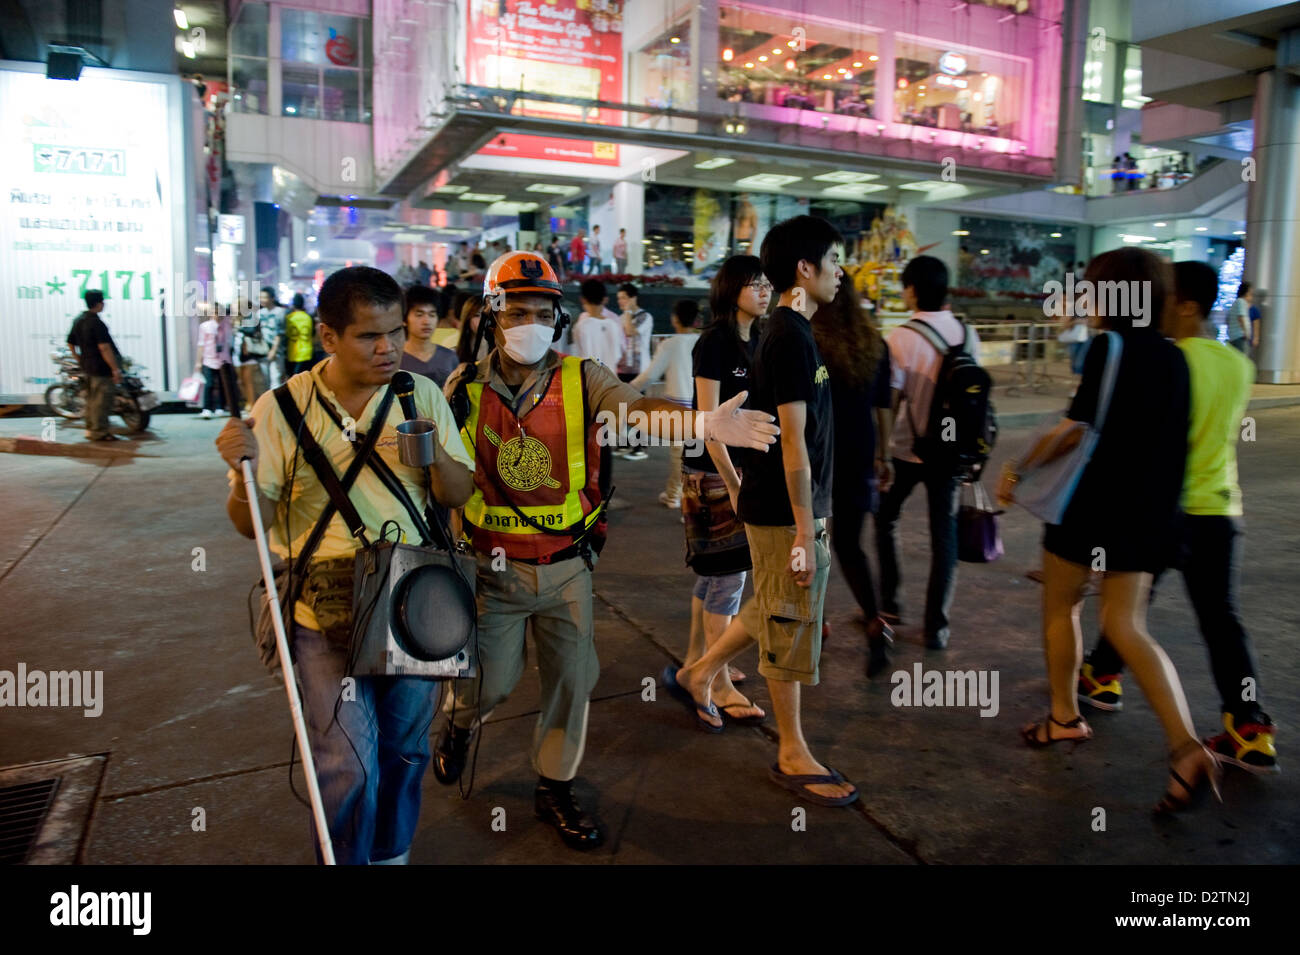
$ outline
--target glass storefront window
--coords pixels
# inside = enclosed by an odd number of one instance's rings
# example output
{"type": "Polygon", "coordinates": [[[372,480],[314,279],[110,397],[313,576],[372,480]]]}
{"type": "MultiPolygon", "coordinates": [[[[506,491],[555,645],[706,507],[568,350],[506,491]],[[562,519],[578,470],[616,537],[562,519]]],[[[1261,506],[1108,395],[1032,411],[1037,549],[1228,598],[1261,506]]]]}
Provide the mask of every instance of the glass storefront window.
{"type": "Polygon", "coordinates": [[[812,25],[796,34],[787,14],[722,4],[719,11],[718,97],[728,102],[752,102],[772,106],[870,116],[875,116],[878,40],[874,33],[812,25]]]}
{"type": "Polygon", "coordinates": [[[240,9],[230,33],[231,48],[229,81],[231,90],[231,107],[235,112],[265,114],[269,111],[268,88],[268,58],[269,7],[264,3],[245,3],[240,9]]]}
{"type": "Polygon", "coordinates": [[[332,15],[287,7],[280,9],[281,43],[282,112],[286,115],[352,122],[368,122],[370,118],[370,65],[368,61],[369,24],[366,19],[332,15]]]}
{"type": "Polygon", "coordinates": [[[360,120],[360,72],[353,70],[338,70],[326,69],[324,73],[324,82],[322,102],[322,118],[329,120],[355,122],[360,120]]]}
{"type": "Polygon", "coordinates": [[[231,28],[231,51],[232,55],[266,58],[268,54],[268,37],[269,9],[265,3],[245,3],[239,8],[238,18],[231,28]]]}
{"type": "Polygon", "coordinates": [[[668,27],[654,39],[635,53],[632,65],[633,75],[639,78],[641,85],[641,98],[644,104],[658,108],[695,109],[698,103],[689,41],[690,35],[690,20],[684,20],[668,27]]]}
{"type": "Polygon", "coordinates": [[[285,64],[282,68],[282,109],[285,114],[305,118],[320,118],[320,70],[314,67],[301,67],[285,64]]]}
{"type": "Polygon", "coordinates": [[[895,65],[894,120],[903,123],[1012,139],[1025,138],[1027,132],[1022,126],[1026,103],[1025,63],[1008,57],[933,47],[900,39],[895,65]]]}
{"type": "Polygon", "coordinates": [[[267,114],[269,105],[268,98],[268,71],[267,60],[245,57],[232,57],[230,61],[230,81],[232,93],[231,105],[235,112],[261,114],[267,114]]]}
{"type": "Polygon", "coordinates": [[[362,54],[360,43],[360,20],[351,17],[327,15],[305,10],[281,8],[281,58],[287,62],[354,67],[359,67],[362,54]]]}
{"type": "Polygon", "coordinates": [[[968,234],[961,238],[957,279],[951,291],[954,297],[965,298],[996,297],[1008,295],[1016,297],[1041,289],[1048,280],[1062,281],[1065,273],[1075,267],[1077,227],[962,216],[959,227],[968,234]]]}

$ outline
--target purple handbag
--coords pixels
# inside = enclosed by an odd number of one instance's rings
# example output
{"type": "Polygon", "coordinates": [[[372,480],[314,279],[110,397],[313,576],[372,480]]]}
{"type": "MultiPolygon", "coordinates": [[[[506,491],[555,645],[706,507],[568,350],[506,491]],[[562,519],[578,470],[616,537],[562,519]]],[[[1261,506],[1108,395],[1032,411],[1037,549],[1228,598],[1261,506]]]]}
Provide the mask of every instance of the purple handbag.
{"type": "Polygon", "coordinates": [[[958,559],[963,562],[986,563],[997,560],[1004,552],[996,517],[1004,511],[994,509],[980,481],[964,483],[961,488],[972,488],[974,504],[961,503],[957,517],[958,559]]]}

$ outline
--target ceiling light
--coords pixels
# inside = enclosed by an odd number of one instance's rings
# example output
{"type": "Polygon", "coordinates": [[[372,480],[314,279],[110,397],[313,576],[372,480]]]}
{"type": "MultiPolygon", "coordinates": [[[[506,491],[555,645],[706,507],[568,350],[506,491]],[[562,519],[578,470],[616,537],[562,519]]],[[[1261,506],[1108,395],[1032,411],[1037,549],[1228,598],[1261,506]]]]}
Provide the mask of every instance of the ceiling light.
{"type": "Polygon", "coordinates": [[[550,194],[566,196],[576,194],[582,190],[579,186],[555,184],[543,183],[536,183],[528,186],[525,190],[529,192],[550,194]]]}
{"type": "Polygon", "coordinates": [[[310,250],[307,254],[307,258],[310,260],[316,260],[320,258],[319,253],[315,250],[310,250]]]}
{"type": "Polygon", "coordinates": [[[1195,231],[1202,232],[1208,231],[1208,227],[1202,226],[1195,227],[1195,231]]]}
{"type": "Polygon", "coordinates": [[[871,62],[877,62],[879,58],[877,55],[870,55],[867,59],[871,62]]]}
{"type": "Polygon", "coordinates": [[[292,106],[285,106],[285,112],[291,114],[296,114],[296,107],[292,106]]]}
{"type": "Polygon", "coordinates": [[[434,194],[458,194],[470,192],[470,187],[466,185],[443,185],[434,190],[434,194]]]}
{"type": "Polygon", "coordinates": [[[675,36],[670,38],[670,43],[679,44],[681,41],[680,37],[675,36]]]}
{"type": "Polygon", "coordinates": [[[1241,236],[1246,236],[1246,232],[1243,230],[1235,230],[1232,235],[1241,236]]]}
{"type": "Polygon", "coordinates": [[[182,30],[189,30],[189,25],[186,13],[178,7],[173,10],[174,19],[177,27],[182,30]]]}
{"type": "Polygon", "coordinates": [[[748,62],[744,64],[744,65],[746,69],[753,69],[754,67],[754,63],[752,62],[748,62]]]}
{"type": "Polygon", "coordinates": [[[758,61],[761,62],[767,62],[768,58],[766,55],[762,55],[758,57],[758,61]]]}
{"type": "Polygon", "coordinates": [[[773,55],[780,55],[783,51],[779,48],[775,48],[771,51],[773,55]]]}
{"type": "Polygon", "coordinates": [[[766,173],[761,173],[736,180],[734,184],[743,187],[757,187],[776,188],[799,181],[803,177],[766,173]]]}
{"type": "Polygon", "coordinates": [[[955,230],[950,233],[954,236],[967,236],[971,233],[967,230],[955,230]]]}
{"type": "Polygon", "coordinates": [[[867,183],[843,183],[828,187],[822,191],[823,196],[842,198],[858,198],[868,194],[888,189],[888,185],[867,183]]]}
{"type": "Polygon", "coordinates": [[[503,194],[491,194],[483,193],[465,192],[460,197],[461,201],[467,201],[491,203],[501,201],[507,197],[503,194]]]}
{"type": "Polygon", "coordinates": [[[1160,221],[1162,222],[1155,222],[1154,225],[1156,227],[1163,227],[1168,226],[1166,222],[1160,221]]]}
{"type": "Polygon", "coordinates": [[[790,48],[795,48],[797,44],[796,40],[793,39],[787,42],[787,46],[790,48]]]}
{"type": "Polygon", "coordinates": [[[812,177],[813,180],[818,181],[837,183],[854,183],[870,181],[879,178],[878,174],[867,173],[844,170],[837,170],[817,175],[812,177]]]}
{"type": "Polygon", "coordinates": [[[831,80],[832,79],[832,75],[828,73],[823,75],[823,79],[827,80],[831,80]]]}
{"type": "Polygon", "coordinates": [[[837,72],[841,74],[847,74],[848,70],[842,67],[837,69],[837,72]]]}
{"type": "Polygon", "coordinates": [[[315,236],[308,236],[307,241],[309,242],[313,242],[317,241],[317,237],[315,236]]]}
{"type": "Polygon", "coordinates": [[[864,64],[860,61],[856,61],[851,65],[855,68],[861,68],[864,64]]]}
{"type": "Polygon", "coordinates": [[[723,50],[722,55],[723,60],[729,62],[734,58],[734,51],[729,48],[723,50]]]}
{"type": "Polygon", "coordinates": [[[183,40],[181,46],[183,54],[188,58],[196,58],[196,54],[195,47],[192,41],[187,40],[183,40]]]}
{"type": "Polygon", "coordinates": [[[797,65],[795,59],[789,59],[785,61],[785,66],[786,70],[791,71],[795,70],[797,65]]]}
{"type": "Polygon", "coordinates": [[[1058,232],[1049,233],[1051,238],[1061,238],[1063,233],[1058,232]]]}
{"type": "Polygon", "coordinates": [[[990,250],[988,249],[981,249],[980,252],[981,255],[986,255],[990,254],[990,250]]]}
{"type": "Polygon", "coordinates": [[[695,164],[694,168],[701,169],[713,169],[722,167],[734,163],[734,159],[727,157],[714,157],[695,164]]]}

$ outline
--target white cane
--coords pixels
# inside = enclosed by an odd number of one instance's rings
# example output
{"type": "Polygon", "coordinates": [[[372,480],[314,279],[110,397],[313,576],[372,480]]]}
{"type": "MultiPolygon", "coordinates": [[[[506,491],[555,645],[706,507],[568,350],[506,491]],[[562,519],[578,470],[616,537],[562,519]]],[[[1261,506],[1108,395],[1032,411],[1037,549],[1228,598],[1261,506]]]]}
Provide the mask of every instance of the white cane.
{"type": "Polygon", "coordinates": [[[240,462],[262,573],[269,598],[278,653],[299,749],[302,755],[302,760],[322,856],[326,865],[336,865],[315,769],[314,760],[309,741],[300,698],[294,676],[278,593],[260,513],[258,491],[248,458],[242,458],[240,462]]]}

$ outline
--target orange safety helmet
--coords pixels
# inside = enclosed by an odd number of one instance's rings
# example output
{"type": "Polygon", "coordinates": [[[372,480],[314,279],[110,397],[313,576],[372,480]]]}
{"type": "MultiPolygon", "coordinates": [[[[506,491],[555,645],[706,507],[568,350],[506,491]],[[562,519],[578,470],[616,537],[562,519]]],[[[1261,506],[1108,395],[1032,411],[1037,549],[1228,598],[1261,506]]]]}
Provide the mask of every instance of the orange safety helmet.
{"type": "Polygon", "coordinates": [[[525,292],[546,294],[561,298],[563,293],[558,277],[548,262],[538,253],[520,250],[506,253],[494,260],[487,270],[484,280],[483,295],[489,303],[500,293],[520,293],[525,292]]]}
{"type": "Polygon", "coordinates": [[[562,307],[563,290],[557,275],[545,258],[534,252],[519,250],[503,254],[493,261],[486,272],[483,288],[484,304],[479,332],[480,340],[495,323],[494,314],[503,304],[503,296],[512,293],[532,293],[553,296],[555,300],[556,321],[553,341],[559,341],[569,323],[569,317],[562,307]]]}

